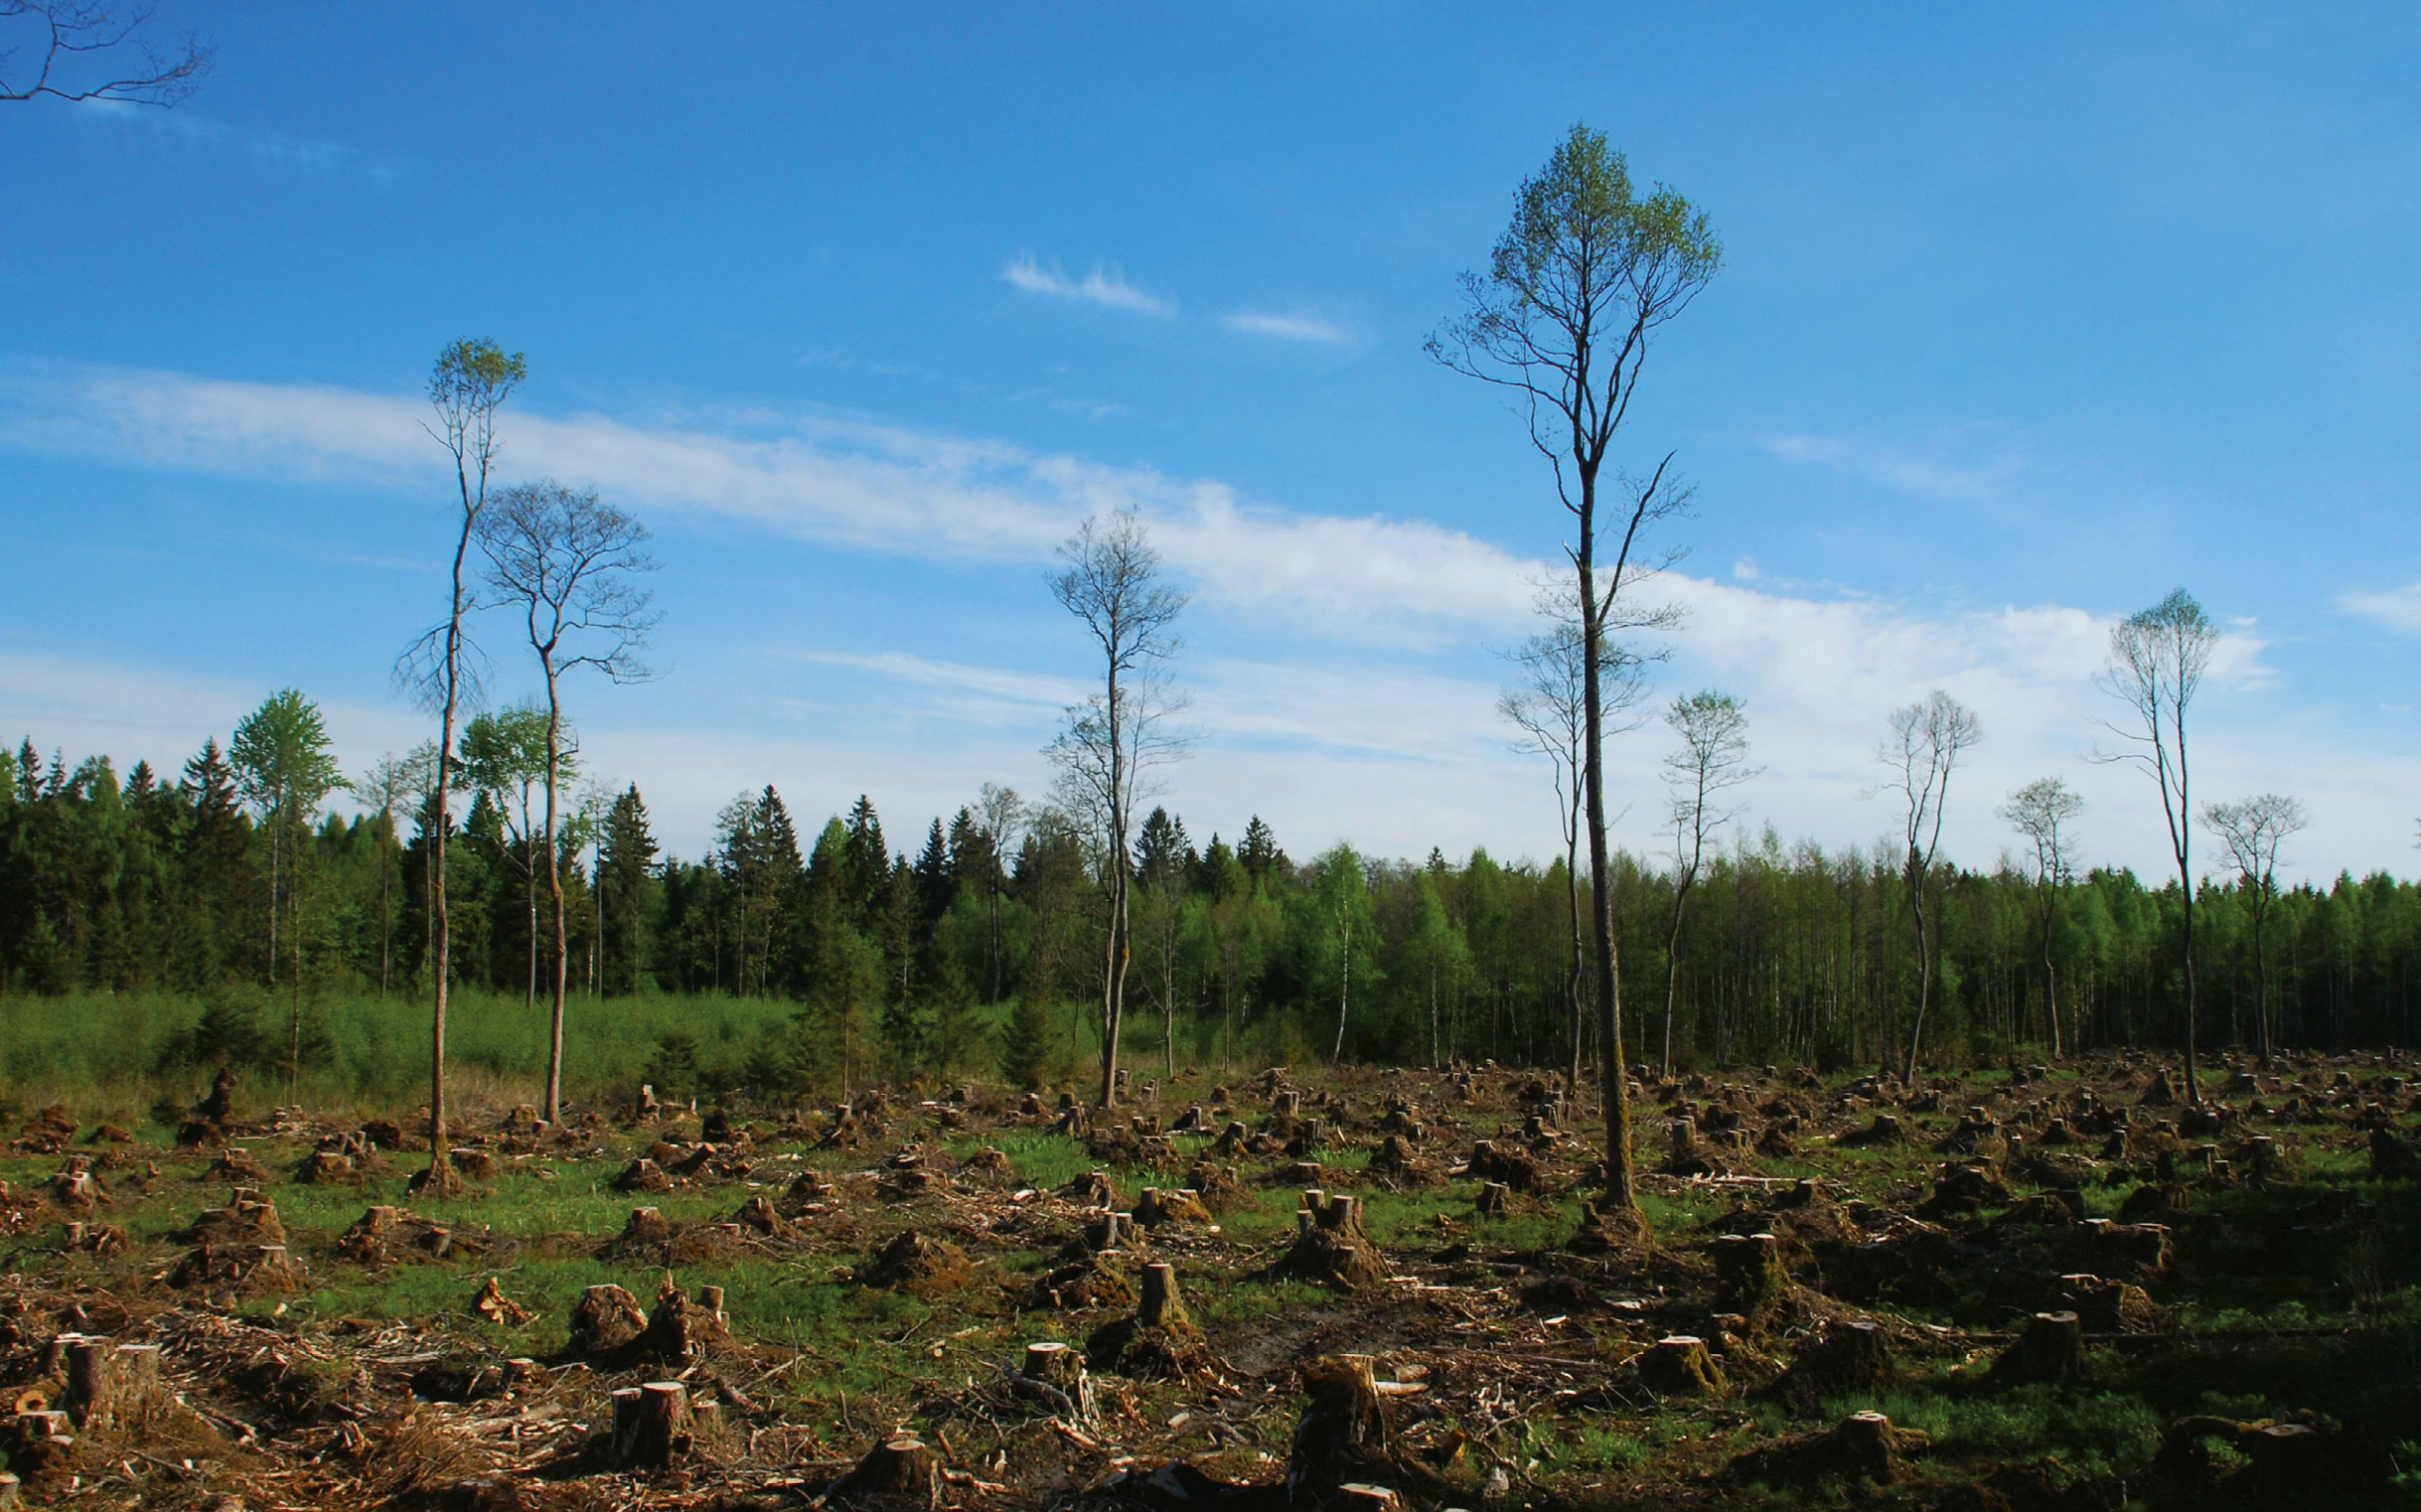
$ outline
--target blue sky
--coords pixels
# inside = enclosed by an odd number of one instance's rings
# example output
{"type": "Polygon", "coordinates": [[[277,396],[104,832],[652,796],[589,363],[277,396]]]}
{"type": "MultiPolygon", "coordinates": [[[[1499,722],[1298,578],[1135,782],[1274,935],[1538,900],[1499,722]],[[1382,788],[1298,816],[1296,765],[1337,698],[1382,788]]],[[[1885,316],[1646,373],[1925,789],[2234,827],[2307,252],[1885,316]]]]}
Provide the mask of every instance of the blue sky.
{"type": "MultiPolygon", "coordinates": [[[[1663,593],[1688,611],[1658,695],[1714,683],[1746,697],[1761,763],[1749,821],[1830,844],[1872,841],[1893,824],[1873,755],[1889,709],[1944,685],[1982,711],[1987,739],[1952,795],[1948,850],[1981,865],[2010,841],[1991,807],[2028,778],[2057,771],[2088,794],[2084,844],[2097,859],[2158,865],[2157,812],[2140,779],[2089,759],[2117,707],[2092,685],[2110,620],[2185,583],[2229,630],[2195,747],[2202,794],[2298,793],[2316,821],[2289,848],[2296,871],[2408,867],[2421,783],[2411,691],[2421,615],[2413,509],[2421,22],[2405,7],[1707,7],[723,8],[419,6],[406,11],[169,0],[162,19],[211,36],[219,66],[183,108],[0,105],[0,734],[170,763],[281,684],[319,697],[353,767],[422,733],[386,682],[393,652],[442,605],[448,480],[416,396],[439,346],[469,333],[527,352],[532,378],[506,413],[507,472],[595,484],[657,529],[664,680],[571,693],[598,775],[641,783],[672,844],[693,855],[731,795],[772,780],[810,824],[868,791],[902,842],[988,780],[1046,788],[1041,746],[1089,672],[1081,639],[1041,585],[1052,543],[1095,508],[1139,505],[1193,598],[1179,670],[1200,739],[1165,795],[1200,836],[1263,813],[1297,855],[1344,837],[1384,854],[1555,848],[1545,770],[1510,750],[1491,703],[1566,525],[1503,402],[1420,353],[1504,222],[1514,187],[1581,118],[1707,209],[1728,243],[1725,273],[1654,352],[1624,451],[1636,463],[1672,450],[1698,493],[1663,593]]],[[[1609,758],[1633,845],[1654,847],[1663,732],[1650,724],[1609,758]]],[[[530,685],[503,621],[487,627],[503,697],[530,685]]]]}

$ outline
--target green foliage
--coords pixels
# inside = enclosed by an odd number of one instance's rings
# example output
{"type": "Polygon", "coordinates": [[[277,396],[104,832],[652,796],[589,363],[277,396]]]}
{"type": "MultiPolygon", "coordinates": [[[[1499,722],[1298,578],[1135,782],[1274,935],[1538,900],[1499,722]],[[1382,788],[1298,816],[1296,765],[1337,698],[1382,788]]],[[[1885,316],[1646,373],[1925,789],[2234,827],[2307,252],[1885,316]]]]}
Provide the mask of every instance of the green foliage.
{"type": "Polygon", "coordinates": [[[997,1061],[1001,1075],[1012,1087],[1028,1091],[1040,1089],[1055,1058],[1054,1028],[1048,1006],[1036,995],[1028,994],[1017,999],[999,1032],[997,1061]]]}

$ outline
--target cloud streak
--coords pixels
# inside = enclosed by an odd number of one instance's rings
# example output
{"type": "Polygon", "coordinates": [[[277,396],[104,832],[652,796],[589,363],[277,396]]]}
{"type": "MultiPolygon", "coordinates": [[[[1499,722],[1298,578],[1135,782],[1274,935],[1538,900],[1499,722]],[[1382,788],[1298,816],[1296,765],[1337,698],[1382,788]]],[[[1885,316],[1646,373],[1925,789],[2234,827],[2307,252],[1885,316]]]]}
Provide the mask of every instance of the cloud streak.
{"type": "Polygon", "coordinates": [[[1222,324],[1231,332],[1251,336],[1286,341],[1327,345],[1348,345],[1353,339],[1353,333],[1341,324],[1310,314],[1237,311],[1224,316],[1222,324]]]}
{"type": "Polygon", "coordinates": [[[2421,635],[2421,582],[2387,590],[2347,590],[2336,596],[2334,603],[2343,612],[2399,634],[2421,635]]]}
{"type": "Polygon", "coordinates": [[[1160,317],[1174,315],[1174,304],[1132,285],[1117,266],[1098,264],[1081,279],[1070,279],[1056,266],[1045,269],[1029,253],[1012,259],[1002,267],[1001,280],[1022,292],[1160,317]]]}

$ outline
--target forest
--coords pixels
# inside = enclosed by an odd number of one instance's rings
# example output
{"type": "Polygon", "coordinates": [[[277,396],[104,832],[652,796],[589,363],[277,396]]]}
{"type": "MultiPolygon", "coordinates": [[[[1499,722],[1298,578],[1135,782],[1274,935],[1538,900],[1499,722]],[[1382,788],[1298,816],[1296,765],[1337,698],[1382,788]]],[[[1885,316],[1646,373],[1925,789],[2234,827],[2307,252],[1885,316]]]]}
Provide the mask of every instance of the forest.
{"type": "MultiPolygon", "coordinates": [[[[756,1005],[755,1032],[718,1043],[650,1043],[635,1050],[681,1089],[786,1096],[832,1092],[849,1079],[995,1073],[1025,1086],[1069,1079],[1099,1034],[1105,858],[1067,815],[994,787],[899,848],[863,797],[806,834],[771,786],[726,808],[708,854],[685,860],[661,851],[640,791],[590,795],[561,834],[569,976],[580,1014],[615,1022],[639,1002],[722,998],[756,1005]]],[[[220,1056],[282,1072],[340,1060],[344,1001],[426,1004],[431,964],[426,794],[366,814],[282,815],[215,739],[169,779],[142,761],[121,777],[106,757],[43,757],[31,738],[0,761],[0,981],[18,998],[139,1003],[159,1071],[220,1056]]],[[[1574,1014],[1576,886],[1564,860],[1379,859],[1341,845],[1298,861],[1260,819],[1198,842],[1184,820],[1157,809],[1121,860],[1134,884],[1134,1052],[1144,1066],[1316,1063],[1428,1065],[1478,1059],[1549,1069],[1595,1058],[1586,1016],[1574,1014]]],[[[1903,1046],[1916,967],[1906,868],[1892,843],[1833,851],[1737,832],[1696,878],[1671,979],[1675,1069],[1785,1062],[1831,1069],[1890,1061],[1903,1046]]],[[[2041,1059],[2059,1049],[2172,1048],[2181,1038],[2183,937],[2180,887],[2105,868],[2043,882],[2006,853],[1991,870],[1939,863],[1926,874],[1939,993],[1924,1055],[1945,1066],[2041,1059]]],[[[2318,887],[2204,882],[2194,921],[2204,1045],[2257,1049],[2264,1013],[2276,1046],[2329,1053],[2412,1044],[2411,978],[2421,943],[2421,890],[2377,874],[2318,887]]],[[[459,768],[471,793],[446,860],[455,905],[454,977],[537,1040],[551,939],[530,770],[481,756],[526,710],[474,719],[459,768]]],[[[1669,858],[1619,854],[1609,872],[1633,1061],[1662,1062],[1675,872],[1669,858]]]]}

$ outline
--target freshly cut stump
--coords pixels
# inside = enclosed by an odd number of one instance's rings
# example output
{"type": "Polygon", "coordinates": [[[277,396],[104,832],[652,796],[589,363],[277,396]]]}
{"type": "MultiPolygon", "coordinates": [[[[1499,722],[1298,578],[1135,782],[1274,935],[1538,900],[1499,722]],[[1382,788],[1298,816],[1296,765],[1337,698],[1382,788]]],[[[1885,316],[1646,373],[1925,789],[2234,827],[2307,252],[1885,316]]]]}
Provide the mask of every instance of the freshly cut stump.
{"type": "Polygon", "coordinates": [[[1814,1346],[1801,1352],[1776,1385],[1777,1393],[1807,1400],[1881,1389],[1891,1381],[1893,1368],[1889,1337],[1881,1326],[1870,1320],[1851,1320],[1834,1323],[1814,1346]]]}
{"type": "Polygon", "coordinates": [[[940,1484],[940,1461],[922,1439],[902,1436],[876,1444],[853,1468],[826,1489],[826,1502],[848,1505],[879,1504],[886,1501],[930,1505],[938,1499],[940,1484]]]}
{"type": "Polygon", "coordinates": [[[1282,1278],[1318,1282],[1350,1291],[1367,1291],[1384,1287],[1388,1273],[1387,1264],[1364,1230],[1359,1199],[1345,1194],[1330,1195],[1313,1189],[1304,1193],[1302,1207],[1297,1211],[1298,1233],[1293,1245],[1272,1270],[1282,1278]]]}
{"type": "Polygon", "coordinates": [[[1638,1362],[1639,1380],[1660,1395],[1722,1397],[1728,1393],[1728,1384],[1701,1337],[1691,1335],[1672,1335],[1659,1340],[1638,1362]]]}
{"type": "Polygon", "coordinates": [[[688,1451],[692,1441],[692,1417],[686,1386],[680,1382],[653,1382],[612,1392],[613,1415],[612,1453],[617,1464],[661,1469],[688,1451]]]}
{"type": "Polygon", "coordinates": [[[2084,1370],[2081,1320],[2075,1311],[2062,1311],[2036,1313],[2015,1345],[1997,1360],[1994,1374],[2029,1382],[2066,1383],[2076,1380],[2084,1370]]]}
{"type": "Polygon", "coordinates": [[[1094,1368],[1135,1379],[1181,1379],[1213,1370],[1216,1362],[1205,1333],[1189,1319],[1180,1297],[1174,1267],[1155,1263],[1142,1270],[1142,1298],[1134,1315],[1103,1326],[1088,1339],[1086,1353],[1094,1368]]]}

